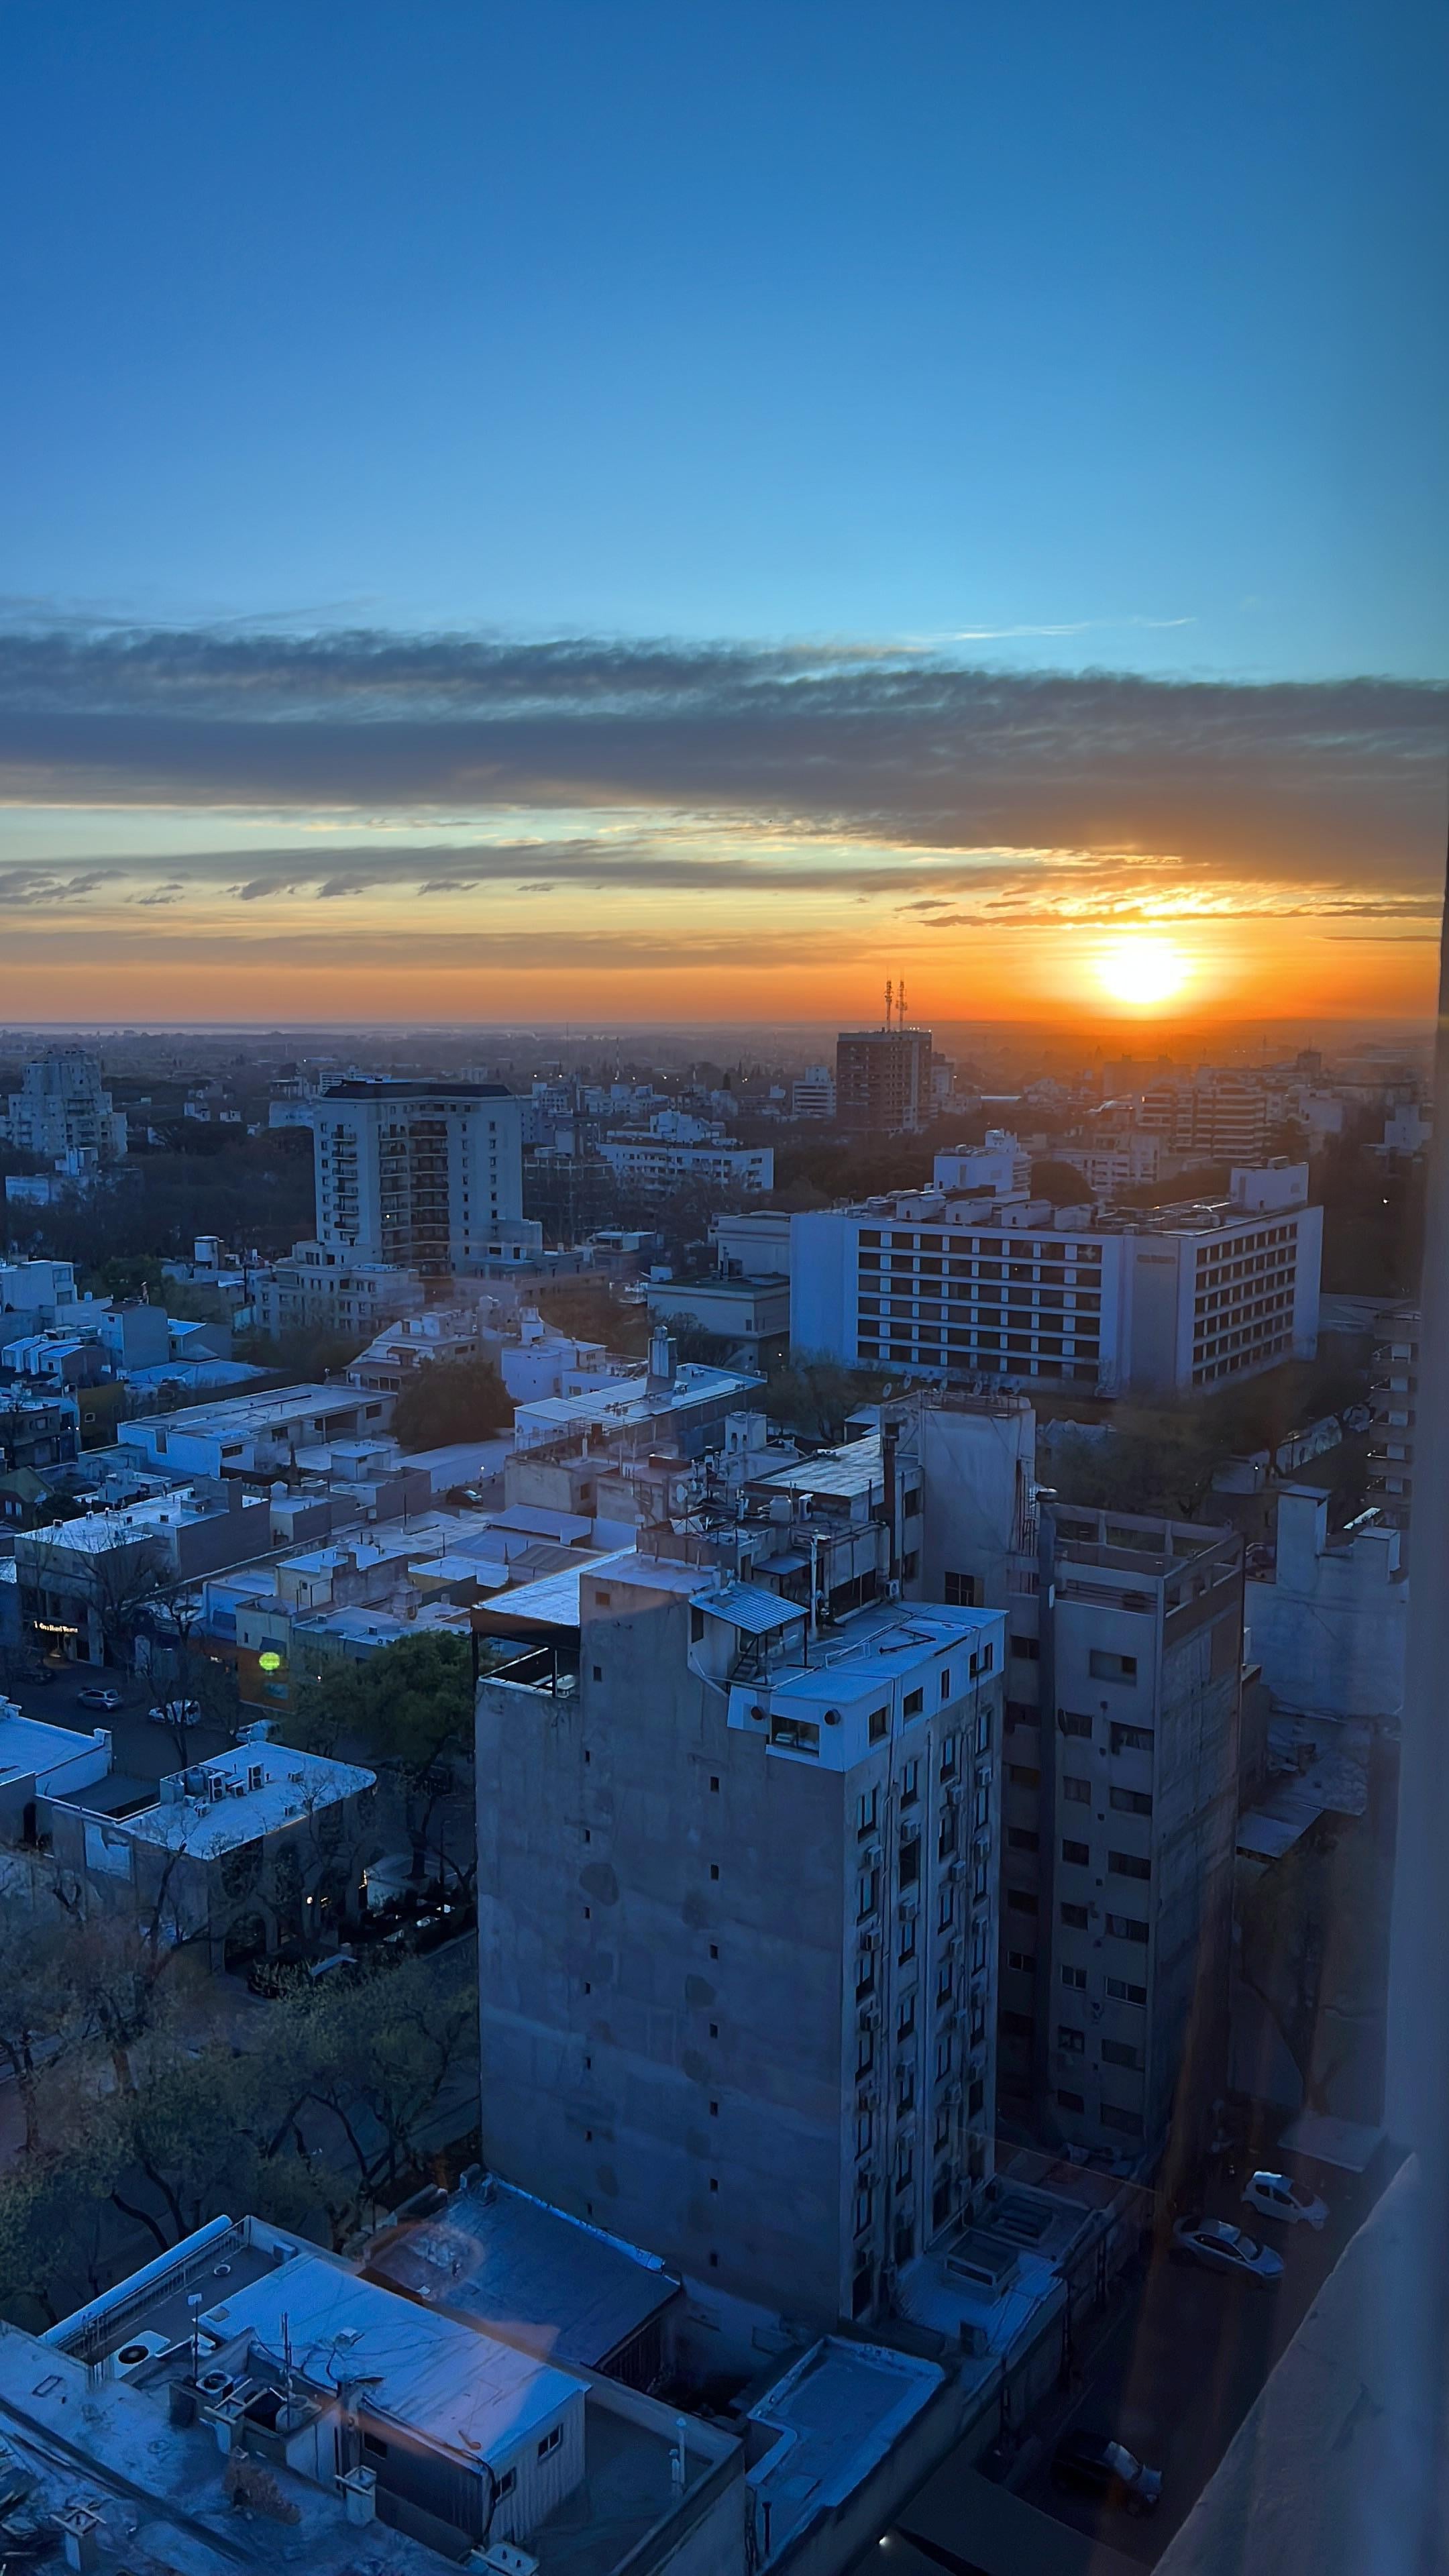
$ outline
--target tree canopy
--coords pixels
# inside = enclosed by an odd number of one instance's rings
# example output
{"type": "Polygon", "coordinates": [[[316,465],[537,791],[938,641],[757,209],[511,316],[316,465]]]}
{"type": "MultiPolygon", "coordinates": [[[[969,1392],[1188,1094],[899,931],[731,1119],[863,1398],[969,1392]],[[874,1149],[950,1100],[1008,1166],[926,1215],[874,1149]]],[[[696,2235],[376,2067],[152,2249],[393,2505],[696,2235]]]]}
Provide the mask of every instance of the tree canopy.
{"type": "Polygon", "coordinates": [[[482,1360],[438,1360],[419,1367],[398,1396],[391,1428],[404,1452],[411,1452],[489,1436],[512,1424],[512,1402],[495,1367],[482,1360]]]}

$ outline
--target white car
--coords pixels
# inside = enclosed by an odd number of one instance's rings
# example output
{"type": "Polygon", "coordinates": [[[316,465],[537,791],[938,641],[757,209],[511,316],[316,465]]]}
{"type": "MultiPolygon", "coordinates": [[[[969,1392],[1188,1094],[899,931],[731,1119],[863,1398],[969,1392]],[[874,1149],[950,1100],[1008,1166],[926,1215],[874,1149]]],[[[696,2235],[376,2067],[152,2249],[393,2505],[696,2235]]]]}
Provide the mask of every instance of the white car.
{"type": "Polygon", "coordinates": [[[1329,2216],[1327,2205],[1303,2185],[1282,2174],[1264,2170],[1252,2174],[1241,2195],[1242,2202],[1260,2215],[1291,2225],[1306,2223],[1316,2231],[1321,2231],[1329,2216]]]}
{"type": "Polygon", "coordinates": [[[152,1706],[147,1713],[149,1722],[174,1729],[193,1727],[201,1722],[201,1709],[198,1701],[190,1699],[170,1701],[152,1706]]]}
{"type": "Polygon", "coordinates": [[[1172,2252],[1175,2260],[1199,2263],[1206,2268],[1267,2287],[1276,2286],[1285,2272],[1282,2258],[1227,2222],[1210,2218],[1178,2221],[1173,2229],[1172,2252]]]}

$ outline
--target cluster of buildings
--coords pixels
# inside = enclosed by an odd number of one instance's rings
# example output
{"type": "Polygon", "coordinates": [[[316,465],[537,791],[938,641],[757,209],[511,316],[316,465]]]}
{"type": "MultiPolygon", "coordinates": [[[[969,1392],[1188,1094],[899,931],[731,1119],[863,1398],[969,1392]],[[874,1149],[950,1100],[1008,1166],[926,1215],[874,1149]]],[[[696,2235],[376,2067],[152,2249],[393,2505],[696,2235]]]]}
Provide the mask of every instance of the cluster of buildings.
{"type": "MultiPolygon", "coordinates": [[[[1246,1910],[1266,1874],[1374,1825],[1374,1779],[1402,1694],[1406,1532],[1377,1510],[1336,1532],[1315,1488],[1283,1487],[1270,1542],[1248,1543],[1228,1504],[1194,1519],[1077,1507],[1056,1491],[1032,1392],[1189,1397],[1316,1349],[1321,1210],[1240,1085],[1142,1082],[1129,1121],[1052,1155],[1083,1171],[1080,1203],[1032,1196],[1032,1146],[1008,1125],[936,1156],[930,1185],[805,1214],[725,1205],[705,1277],[644,1282],[654,1328],[645,1362],[544,1324],[529,1299],[550,1258],[524,1206],[524,1162],[571,1120],[619,1121],[587,1145],[646,1195],[696,1177],[726,1202],[769,1190],[729,1170],[730,1125],[633,1088],[593,1103],[462,1082],[343,1077],[301,1097],[317,1163],[317,1233],[258,1277],[198,1244],[221,1314],[253,1304],[274,1333],[329,1325],[362,1347],[331,1383],[222,1388],[71,1454],[63,1373],[17,1369],[0,1432],[30,1474],[70,1477],[66,1515],[10,1531],[0,1563],[0,1643],[31,1659],[140,1671],[182,1696],[204,1663],[240,1711],[232,1747],[146,1783],[125,1777],[105,1729],[85,1738],[0,1707],[0,1831],[45,1843],[83,1910],[125,1907],[227,1972],[291,1943],[324,1957],[356,1920],[385,1839],[375,1775],[280,1743],[303,1681],[425,1633],[465,1640],[474,1672],[481,2167],[424,2194],[346,2260],[253,2216],[224,2214],[39,2338],[0,2326],[0,2555],[12,2511],[52,2512],[83,2566],[135,2564],[138,2504],[158,2563],[233,2564],[237,2505],[320,2568],[409,2576],[445,2560],[510,2576],[844,2570],[951,2451],[975,2461],[1068,2367],[1074,2331],[1208,2153],[1231,2090],[1302,2113],[1243,1969],[1246,1910]],[[404,1454],[392,1414],[421,1371],[458,1359],[492,1364],[513,1417],[495,1436],[404,1454]],[[786,1351],[898,1380],[829,1446],[783,1435],[764,1413],[764,1370],[786,1351]],[[1175,1154],[1230,1163],[1224,1196],[1134,1209],[1118,1196],[1175,1154]],[[685,1327],[710,1334],[721,1363],[678,1359],[685,1327]]],[[[805,1076],[795,1116],[909,1134],[952,1098],[953,1072],[901,1012],[805,1076]]],[[[1410,1316],[1386,1319],[1379,1431],[1409,1517],[1416,1345],[1410,1316]]],[[[1330,2075],[1333,2116],[1370,2134],[1378,2079],[1371,2040],[1330,2075]]],[[[61,1264],[10,1264],[0,1295],[49,1293],[54,1333],[82,1306],[61,1264]]],[[[616,1234],[574,1255],[604,1278],[638,1267],[648,1242],[616,1234]]]]}

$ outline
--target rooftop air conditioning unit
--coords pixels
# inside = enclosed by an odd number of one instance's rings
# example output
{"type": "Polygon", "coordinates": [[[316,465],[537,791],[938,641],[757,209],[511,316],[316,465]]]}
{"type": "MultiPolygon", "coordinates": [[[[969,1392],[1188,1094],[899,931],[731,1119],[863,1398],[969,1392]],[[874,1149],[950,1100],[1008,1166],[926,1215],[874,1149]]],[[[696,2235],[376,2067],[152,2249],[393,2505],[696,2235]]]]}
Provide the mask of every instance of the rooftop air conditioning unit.
{"type": "Polygon", "coordinates": [[[158,2356],[171,2348],[172,2337],[155,2330],[140,2330],[108,2357],[107,2374],[114,2379],[128,2379],[158,2356]]]}

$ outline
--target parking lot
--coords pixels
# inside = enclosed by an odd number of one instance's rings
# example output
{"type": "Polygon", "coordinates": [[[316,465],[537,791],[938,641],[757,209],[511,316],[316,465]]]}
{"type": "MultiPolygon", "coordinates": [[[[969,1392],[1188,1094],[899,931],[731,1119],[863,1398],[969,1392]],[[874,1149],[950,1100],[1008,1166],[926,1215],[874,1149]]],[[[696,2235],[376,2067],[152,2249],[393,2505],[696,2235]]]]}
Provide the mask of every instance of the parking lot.
{"type": "Polygon", "coordinates": [[[1245,2166],[1233,2180],[1226,2176],[1205,2195],[1205,2212],[1231,2221],[1283,2256],[1283,2280],[1269,2289],[1173,2261],[1160,2245],[1138,2287],[1101,2322],[1100,2339],[1093,2346],[1088,2329],[1078,2335],[1079,2384],[1037,2410],[1009,2483],[1027,2502],[1142,2565],[1153,2565],[1196,2500],[1324,2280],[1386,2180],[1339,2176],[1323,2188],[1331,2213],[1325,2230],[1275,2225],[1240,2205],[1245,2166]],[[1077,2427],[1114,2436],[1164,2477],[1159,2508],[1143,2518],[1055,2488],[1051,2474],[1051,2453],[1064,2432],[1077,2427]]]}

